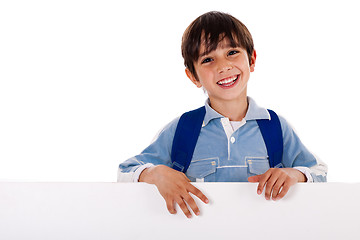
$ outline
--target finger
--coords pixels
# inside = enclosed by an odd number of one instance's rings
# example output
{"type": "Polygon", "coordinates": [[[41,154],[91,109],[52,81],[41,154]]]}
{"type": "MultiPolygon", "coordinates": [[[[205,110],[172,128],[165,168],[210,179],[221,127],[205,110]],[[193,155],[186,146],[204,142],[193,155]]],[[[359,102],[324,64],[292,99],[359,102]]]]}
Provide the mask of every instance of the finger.
{"type": "Polygon", "coordinates": [[[167,207],[168,211],[172,214],[176,214],[176,210],[175,208],[174,201],[172,200],[166,200],[167,207]]]}
{"type": "Polygon", "coordinates": [[[278,179],[276,176],[272,175],[268,180],[266,183],[265,196],[266,199],[269,200],[270,200],[271,196],[271,191],[272,193],[273,188],[276,183],[278,179]]]}
{"type": "Polygon", "coordinates": [[[272,198],[273,200],[277,200],[277,197],[284,184],[285,180],[283,179],[278,179],[276,182],[276,183],[273,188],[272,193],[272,198]]]}
{"type": "Polygon", "coordinates": [[[208,198],[197,188],[194,186],[190,184],[190,186],[188,190],[190,192],[193,194],[205,203],[208,204],[209,202],[208,198]]]}
{"type": "Polygon", "coordinates": [[[280,193],[276,198],[276,200],[280,200],[281,199],[286,195],[289,190],[291,185],[287,184],[284,184],[284,185],[280,193]]]}
{"type": "Polygon", "coordinates": [[[257,176],[252,176],[248,178],[248,181],[251,182],[259,182],[261,175],[255,175],[257,176]]]}
{"type": "Polygon", "coordinates": [[[191,218],[192,215],[183,199],[180,197],[176,199],[176,201],[179,206],[187,218],[191,218]]]}
{"type": "Polygon", "coordinates": [[[186,194],[188,195],[184,197],[184,199],[186,202],[190,207],[195,214],[196,215],[198,216],[200,213],[200,211],[193,198],[188,194],[186,194]]]}
{"type": "Polygon", "coordinates": [[[257,193],[260,195],[263,191],[264,187],[268,180],[271,176],[271,172],[269,171],[268,171],[261,175],[257,175],[260,177],[258,186],[257,193]]]}

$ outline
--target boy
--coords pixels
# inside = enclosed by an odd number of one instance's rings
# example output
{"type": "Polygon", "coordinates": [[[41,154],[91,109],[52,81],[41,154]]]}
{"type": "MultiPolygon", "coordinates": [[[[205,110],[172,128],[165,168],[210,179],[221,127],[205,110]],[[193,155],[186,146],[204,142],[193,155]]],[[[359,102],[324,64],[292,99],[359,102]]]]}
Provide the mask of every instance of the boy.
{"type": "Polygon", "coordinates": [[[209,12],[200,16],[190,24],[184,33],[182,41],[182,54],[184,59],[186,75],[198,88],[202,87],[207,92],[208,98],[205,104],[206,111],[189,167],[185,173],[172,169],[173,165],[171,157],[172,145],[179,118],[172,121],[161,131],[155,141],[140,154],[120,164],[118,176],[118,181],[124,181],[145,182],[155,184],[165,200],[170,213],[176,213],[174,204],[177,203],[187,217],[192,217],[186,202],[197,216],[200,212],[196,204],[189,192],[201,199],[204,203],[208,203],[207,196],[188,182],[192,181],[209,182],[258,182],[257,194],[261,194],[265,189],[265,199],[280,200],[296,182],[311,182],[326,181],[327,167],[316,159],[304,146],[291,128],[284,119],[280,117],[281,131],[283,138],[283,151],[281,163],[270,169],[267,148],[256,120],[270,119],[269,111],[256,105],[253,99],[247,96],[247,85],[250,75],[254,70],[256,59],[256,52],[254,48],[252,38],[248,30],[240,21],[228,14],[217,12],[209,12]]]}

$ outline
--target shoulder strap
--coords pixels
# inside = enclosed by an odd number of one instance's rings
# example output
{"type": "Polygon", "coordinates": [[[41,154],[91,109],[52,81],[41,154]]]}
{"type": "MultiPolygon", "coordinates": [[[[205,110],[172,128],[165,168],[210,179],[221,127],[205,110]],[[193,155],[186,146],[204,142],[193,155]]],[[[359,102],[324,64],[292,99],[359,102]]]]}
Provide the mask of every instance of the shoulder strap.
{"type": "Polygon", "coordinates": [[[173,164],[172,168],[185,173],[189,167],[193,154],[200,132],[203,122],[206,110],[205,111],[205,106],[199,108],[185,113],[180,117],[176,130],[173,141],[171,156],[171,159],[173,164]]]}
{"type": "Polygon", "coordinates": [[[277,167],[282,167],[283,145],[283,139],[281,125],[280,121],[277,115],[274,111],[268,109],[271,119],[272,120],[262,119],[257,120],[257,122],[264,140],[267,150],[269,158],[270,167],[272,168],[277,167]]]}

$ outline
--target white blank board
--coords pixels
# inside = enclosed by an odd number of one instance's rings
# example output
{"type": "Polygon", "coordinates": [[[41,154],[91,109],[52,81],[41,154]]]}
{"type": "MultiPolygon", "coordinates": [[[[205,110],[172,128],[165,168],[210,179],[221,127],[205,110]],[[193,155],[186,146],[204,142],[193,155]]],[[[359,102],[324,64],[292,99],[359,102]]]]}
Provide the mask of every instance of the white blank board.
{"type": "Polygon", "coordinates": [[[358,216],[360,216],[360,183],[336,183],[298,184],[292,188],[285,198],[277,202],[265,200],[264,196],[258,196],[256,192],[257,184],[251,183],[197,183],[193,184],[206,194],[211,202],[207,205],[196,199],[201,211],[201,215],[187,219],[178,208],[176,216],[168,213],[164,201],[158,192],[155,186],[143,183],[16,183],[2,182],[0,186],[0,239],[34,239],[41,240],[50,239],[54,240],[59,239],[107,239],[218,239],[360,239],[358,216]]]}

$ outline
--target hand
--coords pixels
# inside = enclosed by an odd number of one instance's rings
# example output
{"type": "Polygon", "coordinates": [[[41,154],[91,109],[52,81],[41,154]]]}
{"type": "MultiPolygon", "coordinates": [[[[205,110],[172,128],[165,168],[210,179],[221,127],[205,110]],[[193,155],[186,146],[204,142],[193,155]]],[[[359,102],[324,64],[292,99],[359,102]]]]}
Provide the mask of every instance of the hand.
{"type": "Polygon", "coordinates": [[[199,209],[191,195],[189,193],[193,194],[203,201],[204,203],[208,203],[209,201],[205,195],[198,189],[191,184],[189,180],[184,173],[175,170],[164,165],[157,165],[144,170],[140,175],[139,180],[141,182],[143,181],[148,183],[155,184],[163,198],[165,199],[168,211],[172,214],[176,214],[175,206],[175,202],[177,203],[187,217],[189,218],[192,216],[186,204],[187,203],[195,214],[199,216],[200,212],[199,209]]]}
{"type": "Polygon", "coordinates": [[[306,178],[304,174],[296,169],[290,168],[271,168],[263,174],[250,177],[248,179],[249,182],[260,182],[257,189],[257,193],[260,195],[263,191],[265,185],[266,183],[265,198],[269,201],[272,193],[272,199],[276,201],[284,197],[290,188],[292,186],[298,182],[305,182],[306,178]]]}

